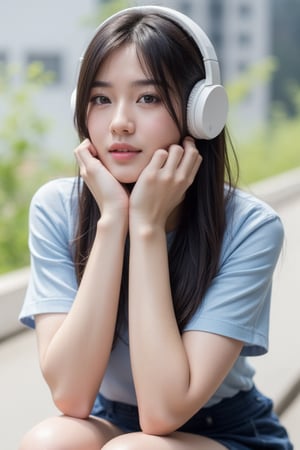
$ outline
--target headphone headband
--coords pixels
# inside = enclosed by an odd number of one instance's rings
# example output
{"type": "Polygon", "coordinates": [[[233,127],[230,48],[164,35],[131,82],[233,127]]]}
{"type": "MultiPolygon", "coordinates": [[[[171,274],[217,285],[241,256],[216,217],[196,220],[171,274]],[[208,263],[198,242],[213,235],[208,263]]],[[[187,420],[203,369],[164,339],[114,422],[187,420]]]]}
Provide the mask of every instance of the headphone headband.
{"type": "MultiPolygon", "coordinates": [[[[209,38],[199,25],[186,15],[176,10],[167,7],[151,5],[147,5],[145,6],[136,6],[127,8],[117,12],[105,20],[96,28],[95,35],[101,30],[103,26],[118,17],[129,12],[139,12],[149,14],[160,14],[173,21],[183,29],[194,40],[202,55],[205,67],[206,79],[206,84],[220,84],[220,74],[218,60],[213,46],[209,38]]],[[[85,58],[83,54],[82,59],[85,58]]]]}

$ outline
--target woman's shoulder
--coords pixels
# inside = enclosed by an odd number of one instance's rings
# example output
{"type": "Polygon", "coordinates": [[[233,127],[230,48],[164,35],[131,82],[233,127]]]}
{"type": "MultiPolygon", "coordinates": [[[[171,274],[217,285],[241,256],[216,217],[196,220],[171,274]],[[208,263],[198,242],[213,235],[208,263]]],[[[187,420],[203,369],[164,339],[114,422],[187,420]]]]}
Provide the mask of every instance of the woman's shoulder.
{"type": "Polygon", "coordinates": [[[279,215],[270,205],[248,192],[238,189],[236,189],[229,195],[226,207],[226,219],[227,225],[226,232],[226,236],[231,242],[234,238],[235,242],[244,240],[251,235],[255,235],[261,239],[266,239],[265,243],[270,239],[279,246],[281,246],[283,238],[284,232],[283,226],[279,215]]]}
{"type": "Polygon", "coordinates": [[[249,192],[243,190],[238,188],[232,192],[228,195],[228,199],[226,207],[226,211],[227,219],[231,218],[235,220],[255,219],[262,222],[271,220],[275,219],[279,219],[278,213],[268,204],[254,195],[249,192]]]}
{"type": "Polygon", "coordinates": [[[76,214],[78,194],[76,177],[70,177],[66,178],[60,178],[51,180],[39,187],[33,196],[30,205],[30,222],[35,223],[46,222],[58,225],[60,224],[64,224],[64,228],[68,224],[72,225],[76,214]]]}
{"type": "Polygon", "coordinates": [[[37,189],[32,198],[31,203],[31,208],[38,207],[44,209],[50,209],[54,211],[61,208],[65,209],[65,208],[69,209],[71,203],[76,202],[77,195],[77,178],[73,177],[68,177],[64,178],[59,178],[48,181],[37,189]]]}
{"type": "Polygon", "coordinates": [[[76,177],[66,177],[64,178],[57,178],[46,182],[38,188],[33,196],[33,200],[43,199],[47,198],[52,199],[55,197],[55,199],[60,198],[64,200],[68,200],[72,197],[73,193],[76,193],[76,177]]]}

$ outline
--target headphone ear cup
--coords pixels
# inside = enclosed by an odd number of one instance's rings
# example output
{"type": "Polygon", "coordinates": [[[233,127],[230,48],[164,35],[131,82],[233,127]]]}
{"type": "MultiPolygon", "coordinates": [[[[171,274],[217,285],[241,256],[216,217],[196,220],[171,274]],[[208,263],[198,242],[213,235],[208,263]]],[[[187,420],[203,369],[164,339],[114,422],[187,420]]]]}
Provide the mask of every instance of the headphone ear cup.
{"type": "Polygon", "coordinates": [[[77,92],[76,88],[75,88],[72,93],[70,99],[70,105],[72,114],[74,115],[76,106],[76,102],[77,92]]]}
{"type": "Polygon", "coordinates": [[[189,132],[193,138],[210,140],[217,136],[221,132],[225,125],[228,111],[228,99],[225,89],[220,85],[206,85],[204,79],[195,84],[189,96],[187,107],[187,124],[189,132]]]}

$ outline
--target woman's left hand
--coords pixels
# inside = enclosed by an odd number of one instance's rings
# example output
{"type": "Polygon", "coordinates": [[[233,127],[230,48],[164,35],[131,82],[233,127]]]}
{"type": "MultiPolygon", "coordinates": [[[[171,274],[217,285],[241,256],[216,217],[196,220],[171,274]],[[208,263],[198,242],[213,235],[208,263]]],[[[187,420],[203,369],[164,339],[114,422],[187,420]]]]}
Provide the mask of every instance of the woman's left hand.
{"type": "Polygon", "coordinates": [[[174,144],[170,146],[168,150],[162,149],[158,149],[154,154],[149,164],[145,167],[135,185],[130,197],[129,213],[130,219],[130,223],[139,226],[159,226],[165,228],[167,220],[172,212],[183,200],[187,189],[192,183],[201,164],[202,158],[195,145],[193,138],[187,136],[183,142],[183,146],[174,144]]]}

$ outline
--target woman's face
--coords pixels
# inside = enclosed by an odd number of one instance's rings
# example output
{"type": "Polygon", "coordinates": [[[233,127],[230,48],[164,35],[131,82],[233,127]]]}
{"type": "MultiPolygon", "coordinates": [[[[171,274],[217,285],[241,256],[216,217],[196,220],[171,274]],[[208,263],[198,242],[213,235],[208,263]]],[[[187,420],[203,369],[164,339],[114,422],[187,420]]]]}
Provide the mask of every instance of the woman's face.
{"type": "Polygon", "coordinates": [[[168,149],[170,145],[180,141],[180,133],[175,123],[160,97],[155,81],[145,75],[137,56],[135,47],[132,43],[116,50],[105,60],[97,74],[90,93],[90,100],[87,113],[87,125],[90,138],[98,153],[100,160],[118,181],[122,183],[132,183],[136,181],[142,171],[150,161],[155,151],[161,148],[168,149]]]}

